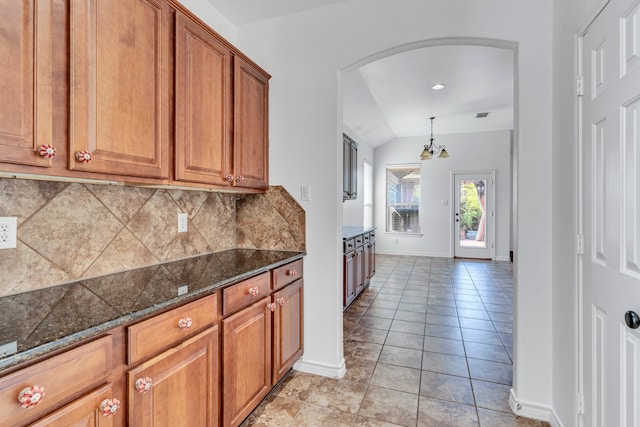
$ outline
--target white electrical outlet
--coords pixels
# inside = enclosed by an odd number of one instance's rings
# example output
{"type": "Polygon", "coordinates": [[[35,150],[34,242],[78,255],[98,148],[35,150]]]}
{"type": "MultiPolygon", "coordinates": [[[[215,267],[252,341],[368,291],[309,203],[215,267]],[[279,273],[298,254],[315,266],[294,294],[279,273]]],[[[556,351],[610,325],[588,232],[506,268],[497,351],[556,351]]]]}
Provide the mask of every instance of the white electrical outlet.
{"type": "Polygon", "coordinates": [[[187,232],[188,230],[188,215],[185,213],[179,213],[178,216],[178,232],[180,233],[187,232]]]}
{"type": "Polygon", "coordinates": [[[17,240],[17,217],[0,217],[0,249],[16,248],[17,240]]]}

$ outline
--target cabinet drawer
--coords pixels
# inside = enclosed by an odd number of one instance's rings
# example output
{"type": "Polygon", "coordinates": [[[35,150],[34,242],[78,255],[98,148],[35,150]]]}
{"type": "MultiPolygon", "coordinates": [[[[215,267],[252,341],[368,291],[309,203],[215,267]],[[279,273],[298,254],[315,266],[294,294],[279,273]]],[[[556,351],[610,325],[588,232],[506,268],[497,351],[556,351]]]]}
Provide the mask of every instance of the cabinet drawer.
{"type": "Polygon", "coordinates": [[[374,242],[375,240],[375,232],[373,231],[369,233],[369,240],[370,242],[374,242]]]}
{"type": "Polygon", "coordinates": [[[103,383],[111,371],[112,367],[112,341],[111,336],[106,336],[18,371],[0,379],[0,418],[2,425],[13,426],[23,425],[40,417],[78,393],[103,383]],[[44,389],[44,395],[36,406],[29,409],[22,408],[18,398],[22,390],[38,385],[44,389]]]}
{"type": "Polygon", "coordinates": [[[355,248],[355,239],[349,239],[344,241],[344,253],[347,253],[354,250],[355,248]]]}
{"type": "Polygon", "coordinates": [[[128,364],[135,363],[147,358],[162,349],[180,341],[207,326],[217,322],[217,294],[214,294],[156,316],[132,326],[128,327],[128,364]]]}
{"type": "Polygon", "coordinates": [[[269,294],[270,288],[270,273],[266,272],[227,288],[223,289],[222,300],[223,307],[222,311],[224,316],[232,313],[255,302],[269,294]]]}
{"type": "Polygon", "coordinates": [[[277,290],[303,276],[303,260],[298,260],[277,268],[272,271],[272,289],[277,290]]]}
{"type": "Polygon", "coordinates": [[[360,236],[356,236],[354,240],[355,240],[355,248],[360,247],[362,246],[364,242],[364,238],[363,235],[358,235],[360,236]]]}
{"type": "Polygon", "coordinates": [[[362,236],[363,238],[363,240],[364,244],[368,243],[370,240],[370,233],[366,233],[362,236]]]}

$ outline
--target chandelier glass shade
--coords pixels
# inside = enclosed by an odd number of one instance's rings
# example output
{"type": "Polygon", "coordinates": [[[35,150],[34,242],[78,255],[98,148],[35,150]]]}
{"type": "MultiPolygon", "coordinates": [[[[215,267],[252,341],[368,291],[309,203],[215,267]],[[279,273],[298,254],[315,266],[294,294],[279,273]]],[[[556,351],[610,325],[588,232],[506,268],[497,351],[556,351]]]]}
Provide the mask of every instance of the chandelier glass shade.
{"type": "Polygon", "coordinates": [[[429,144],[425,145],[420,157],[421,160],[427,160],[431,159],[435,157],[440,158],[447,158],[450,156],[446,150],[444,145],[438,145],[434,143],[433,130],[433,121],[436,117],[430,117],[431,125],[431,134],[429,144]]]}

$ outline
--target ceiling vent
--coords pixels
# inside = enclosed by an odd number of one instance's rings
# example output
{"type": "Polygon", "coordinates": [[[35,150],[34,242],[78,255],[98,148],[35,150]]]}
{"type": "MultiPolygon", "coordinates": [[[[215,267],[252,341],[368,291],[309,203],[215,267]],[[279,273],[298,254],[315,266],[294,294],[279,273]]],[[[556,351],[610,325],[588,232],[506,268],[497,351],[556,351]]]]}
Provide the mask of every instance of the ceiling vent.
{"type": "Polygon", "coordinates": [[[481,112],[483,113],[478,113],[476,114],[476,118],[486,118],[489,114],[489,112],[481,112]]]}

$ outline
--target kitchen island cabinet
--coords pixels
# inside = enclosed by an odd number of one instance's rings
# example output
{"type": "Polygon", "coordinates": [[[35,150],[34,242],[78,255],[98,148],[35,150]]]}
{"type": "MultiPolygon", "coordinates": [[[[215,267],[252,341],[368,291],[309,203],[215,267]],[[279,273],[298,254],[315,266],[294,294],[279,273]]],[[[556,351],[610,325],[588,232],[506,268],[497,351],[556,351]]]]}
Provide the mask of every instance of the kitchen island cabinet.
{"type": "Polygon", "coordinates": [[[375,228],[353,227],[343,227],[343,308],[346,309],[369,284],[371,279],[375,273],[375,228]]]}

